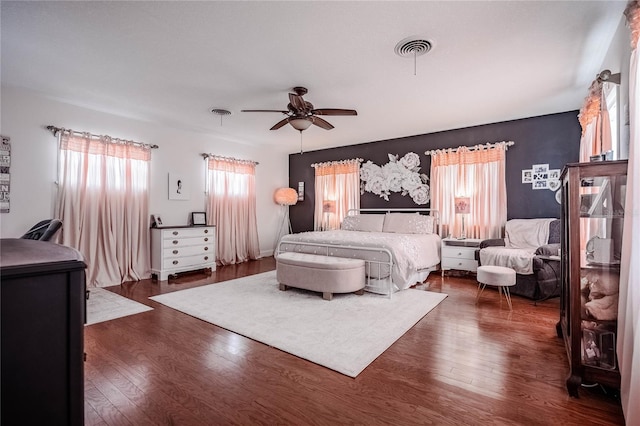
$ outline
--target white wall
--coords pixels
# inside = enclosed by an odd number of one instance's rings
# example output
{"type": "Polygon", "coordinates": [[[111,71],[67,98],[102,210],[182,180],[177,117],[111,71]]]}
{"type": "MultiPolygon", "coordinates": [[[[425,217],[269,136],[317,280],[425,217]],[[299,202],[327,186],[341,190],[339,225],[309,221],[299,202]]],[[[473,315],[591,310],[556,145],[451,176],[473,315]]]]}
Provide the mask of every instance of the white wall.
{"type": "Polygon", "coordinates": [[[275,235],[281,220],[279,207],[273,201],[273,194],[276,188],[288,185],[288,154],[271,147],[263,148],[217,140],[214,136],[170,128],[104,113],[55,101],[26,90],[2,87],[0,133],[11,138],[12,151],[11,178],[11,199],[10,212],[0,214],[0,238],[18,237],[38,221],[53,216],[56,191],[57,155],[57,139],[44,127],[51,125],[159,145],[159,149],[152,150],[151,176],[150,213],[161,215],[164,225],[187,225],[191,211],[205,211],[205,163],[200,153],[208,153],[250,160],[259,161],[256,171],[258,228],[261,252],[264,257],[272,254],[275,235]],[[179,173],[185,178],[190,190],[190,199],[186,201],[168,200],[168,176],[169,172],[179,173]]]}

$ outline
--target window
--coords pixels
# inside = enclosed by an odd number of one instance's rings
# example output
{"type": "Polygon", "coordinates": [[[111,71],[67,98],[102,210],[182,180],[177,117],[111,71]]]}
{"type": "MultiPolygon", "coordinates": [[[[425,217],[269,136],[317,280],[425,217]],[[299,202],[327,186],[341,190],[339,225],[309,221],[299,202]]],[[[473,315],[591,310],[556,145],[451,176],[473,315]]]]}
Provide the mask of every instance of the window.
{"type": "Polygon", "coordinates": [[[216,226],[216,261],[222,265],[235,264],[260,257],[257,227],[256,208],[255,177],[256,163],[247,161],[213,156],[209,156],[207,163],[207,184],[208,190],[207,213],[210,223],[216,226]]]}
{"type": "Polygon", "coordinates": [[[150,147],[146,145],[65,130],[59,132],[59,183],[56,204],[56,215],[63,223],[61,242],[82,252],[87,264],[87,283],[92,286],[108,286],[148,277],[150,272],[149,255],[148,224],[150,147]]]}
{"type": "Polygon", "coordinates": [[[619,131],[619,119],[620,117],[618,105],[618,85],[614,83],[609,83],[605,82],[603,85],[603,92],[607,108],[610,127],[611,145],[613,152],[613,160],[621,158],[619,131]]]}

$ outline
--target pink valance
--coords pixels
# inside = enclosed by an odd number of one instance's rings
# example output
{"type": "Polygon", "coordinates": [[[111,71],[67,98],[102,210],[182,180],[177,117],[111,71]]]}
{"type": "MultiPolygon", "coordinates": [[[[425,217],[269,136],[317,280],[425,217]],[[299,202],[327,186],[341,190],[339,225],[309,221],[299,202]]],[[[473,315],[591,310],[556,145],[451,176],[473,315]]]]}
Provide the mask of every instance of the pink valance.
{"type": "Polygon", "coordinates": [[[631,46],[634,50],[637,46],[638,40],[640,36],[640,6],[638,1],[634,0],[629,3],[624,13],[631,31],[631,46]]]}
{"type": "Polygon", "coordinates": [[[436,151],[437,155],[432,155],[432,167],[437,166],[459,165],[480,164],[495,162],[500,161],[504,161],[505,157],[505,149],[488,148],[481,146],[473,150],[470,150],[466,147],[462,146],[456,149],[440,150],[436,151]]]}
{"type": "Polygon", "coordinates": [[[208,161],[208,169],[232,173],[243,174],[248,174],[255,175],[256,163],[248,161],[223,158],[210,157],[208,161]]]}
{"type": "Polygon", "coordinates": [[[140,144],[132,143],[118,139],[114,139],[107,136],[100,136],[98,139],[92,138],[90,134],[79,136],[67,133],[62,133],[60,140],[60,149],[65,150],[96,155],[102,155],[119,158],[150,161],[151,157],[151,149],[140,144]]]}

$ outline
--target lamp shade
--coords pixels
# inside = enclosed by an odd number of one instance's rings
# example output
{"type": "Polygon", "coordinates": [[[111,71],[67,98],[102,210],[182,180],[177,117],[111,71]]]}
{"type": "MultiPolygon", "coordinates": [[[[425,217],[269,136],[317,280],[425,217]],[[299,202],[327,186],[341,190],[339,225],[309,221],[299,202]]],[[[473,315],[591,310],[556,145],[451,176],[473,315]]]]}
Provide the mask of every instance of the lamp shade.
{"type": "Polygon", "coordinates": [[[455,207],[455,213],[458,214],[469,214],[470,212],[470,197],[455,197],[454,201],[455,207]]]}
{"type": "Polygon", "coordinates": [[[323,213],[335,213],[336,211],[336,202],[333,200],[324,200],[323,203],[323,213]]]}
{"type": "Polygon", "coordinates": [[[298,195],[295,189],[291,188],[280,188],[275,191],[274,196],[274,200],[277,204],[282,205],[295,205],[298,199],[298,195]]]}
{"type": "Polygon", "coordinates": [[[295,118],[290,120],[289,119],[289,124],[297,130],[302,131],[308,129],[312,123],[312,120],[309,118],[295,118]]]}

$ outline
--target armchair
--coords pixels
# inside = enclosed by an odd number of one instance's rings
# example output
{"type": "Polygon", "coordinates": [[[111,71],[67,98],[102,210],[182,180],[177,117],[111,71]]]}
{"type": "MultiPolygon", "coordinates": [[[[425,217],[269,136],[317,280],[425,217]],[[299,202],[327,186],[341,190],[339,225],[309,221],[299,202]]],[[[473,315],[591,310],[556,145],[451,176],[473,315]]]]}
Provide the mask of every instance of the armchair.
{"type": "Polygon", "coordinates": [[[513,219],[508,221],[505,227],[505,239],[486,239],[480,243],[480,248],[476,254],[480,265],[493,265],[510,267],[516,271],[516,285],[510,288],[510,293],[536,300],[559,296],[560,290],[560,260],[551,259],[550,256],[557,256],[560,245],[560,219],[513,219]]]}
{"type": "Polygon", "coordinates": [[[32,227],[26,233],[19,238],[24,239],[28,239],[45,241],[49,241],[56,233],[60,229],[62,225],[61,221],[57,219],[48,219],[39,222],[32,227]]]}

